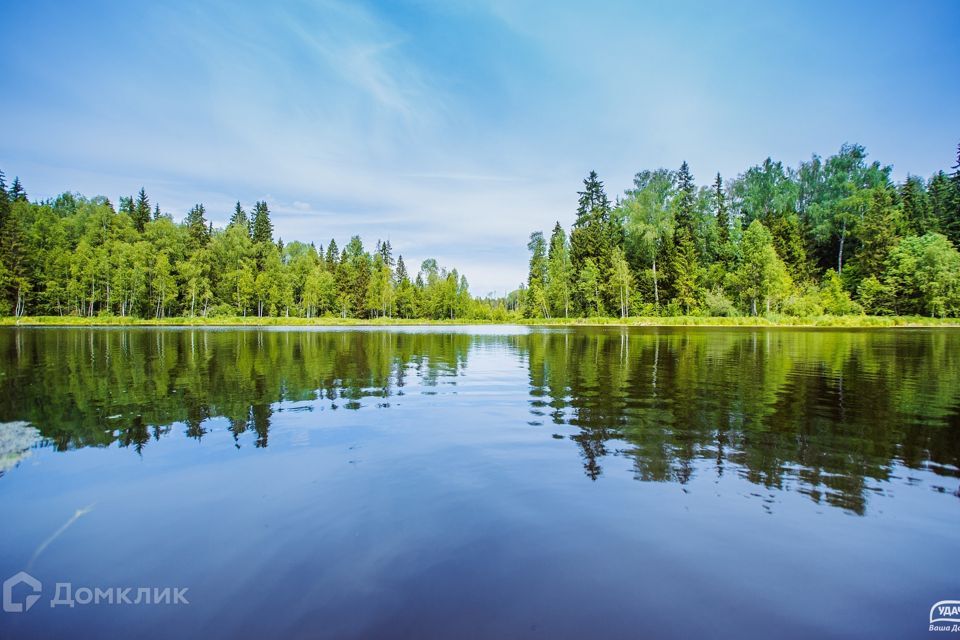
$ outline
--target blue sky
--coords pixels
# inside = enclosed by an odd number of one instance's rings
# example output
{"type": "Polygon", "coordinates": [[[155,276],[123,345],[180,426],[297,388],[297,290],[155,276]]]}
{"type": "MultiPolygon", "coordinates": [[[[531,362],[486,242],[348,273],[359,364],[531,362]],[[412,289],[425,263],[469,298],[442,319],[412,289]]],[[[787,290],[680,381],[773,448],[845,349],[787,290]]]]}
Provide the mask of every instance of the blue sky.
{"type": "Polygon", "coordinates": [[[525,277],[528,232],[572,223],[580,181],[590,169],[597,169],[612,196],[628,187],[635,171],[689,162],[698,182],[706,185],[717,171],[730,178],[769,155],[793,165],[815,153],[832,154],[845,142],[858,142],[901,177],[907,173],[926,175],[953,164],[960,135],[960,2],[592,2],[441,2],[158,2],[8,3],[0,29],[1,118],[0,169],[21,177],[31,198],[46,198],[64,190],[117,198],[145,186],[150,197],[179,220],[194,202],[203,202],[215,224],[224,224],[235,201],[268,200],[278,236],[323,243],[359,232],[368,245],[387,236],[412,267],[428,256],[465,271],[475,294],[512,289],[525,277]]]}

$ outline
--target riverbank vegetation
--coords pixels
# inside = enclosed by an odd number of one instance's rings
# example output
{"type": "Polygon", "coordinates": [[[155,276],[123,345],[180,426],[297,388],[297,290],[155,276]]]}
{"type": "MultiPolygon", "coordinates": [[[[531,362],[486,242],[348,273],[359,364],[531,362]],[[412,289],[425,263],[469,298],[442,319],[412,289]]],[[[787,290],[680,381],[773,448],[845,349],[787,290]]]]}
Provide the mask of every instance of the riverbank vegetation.
{"type": "Polygon", "coordinates": [[[209,317],[199,316],[149,318],[109,315],[87,316],[0,316],[0,326],[103,327],[324,327],[356,327],[495,325],[516,324],[530,326],[561,327],[565,326],[730,327],[816,327],[829,328],[960,327],[960,318],[935,318],[915,316],[820,315],[803,317],[772,314],[753,316],[632,316],[623,318],[607,316],[559,318],[526,318],[513,313],[500,320],[470,318],[454,319],[437,319],[380,317],[367,319],[331,316],[312,317],[256,316],[209,317]]]}
{"type": "MultiPolygon", "coordinates": [[[[316,324],[425,320],[498,322],[529,321],[603,323],[605,317],[632,324],[759,324],[876,325],[888,322],[864,316],[960,317],[960,154],[951,174],[941,170],[928,179],[910,175],[897,185],[890,179],[891,167],[868,161],[864,147],[847,145],[825,160],[816,155],[794,169],[769,159],[726,182],[718,174],[710,186],[697,186],[689,166],[637,172],[633,188],[611,203],[596,172],[587,177],[570,234],[557,222],[549,238],[539,231],[529,236],[529,275],[520,288],[501,298],[472,298],[465,275],[428,258],[414,274],[386,240],[369,251],[356,235],[341,248],[333,238],[326,245],[275,238],[267,202],[256,202],[248,211],[238,202],[225,228],[214,228],[199,203],[178,223],[142,190],[113,204],[108,198],[65,193],[53,199],[30,202],[18,177],[9,186],[0,172],[0,314],[22,323],[81,322],[97,324],[316,324]]],[[[889,324],[916,324],[910,317],[889,324]]]]}
{"type": "Polygon", "coordinates": [[[569,236],[558,221],[548,239],[541,230],[530,235],[529,277],[520,293],[522,313],[531,319],[578,316],[761,316],[809,318],[852,315],[954,317],[960,314],[960,151],[952,175],[941,170],[927,180],[910,174],[898,185],[890,179],[891,167],[868,161],[864,147],[845,144],[837,154],[824,159],[817,156],[793,169],[770,159],[725,182],[718,173],[711,186],[697,186],[686,162],[677,171],[661,169],[637,172],[633,187],[612,204],[594,171],[585,179],[576,218],[569,236]]]}

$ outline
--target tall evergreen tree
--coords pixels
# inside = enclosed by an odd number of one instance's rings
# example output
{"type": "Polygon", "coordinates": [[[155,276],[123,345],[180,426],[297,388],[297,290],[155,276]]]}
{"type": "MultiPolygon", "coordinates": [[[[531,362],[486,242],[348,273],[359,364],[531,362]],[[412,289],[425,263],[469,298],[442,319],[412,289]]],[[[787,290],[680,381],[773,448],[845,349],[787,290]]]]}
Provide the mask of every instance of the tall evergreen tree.
{"type": "Polygon", "coordinates": [[[233,214],[231,216],[229,223],[231,225],[241,225],[249,230],[249,220],[246,211],[242,208],[241,203],[237,200],[233,214]]]}
{"type": "Polygon", "coordinates": [[[340,261],[340,252],[335,239],[332,239],[328,245],[325,260],[327,270],[331,272],[335,272],[340,261]]]}
{"type": "Polygon", "coordinates": [[[385,265],[392,269],[394,265],[394,261],[392,255],[392,247],[388,239],[379,245],[379,253],[385,265]]]}
{"type": "Polygon", "coordinates": [[[958,188],[952,180],[942,171],[938,171],[929,182],[928,192],[930,211],[930,216],[938,221],[939,230],[956,246],[960,243],[960,212],[957,208],[957,202],[960,198],[957,194],[958,188]]]}
{"type": "Polygon", "coordinates": [[[951,197],[952,201],[951,213],[948,217],[946,224],[941,225],[941,230],[956,247],[960,248],[960,144],[958,144],[956,165],[953,165],[954,172],[951,177],[952,191],[951,197]]]}
{"type": "Polygon", "coordinates": [[[9,214],[9,208],[10,204],[8,191],[6,186],[4,173],[0,170],[0,245],[2,245],[2,233],[5,222],[9,214]]]}
{"type": "Polygon", "coordinates": [[[696,244],[694,219],[696,204],[696,186],[688,165],[685,160],[677,173],[677,190],[672,204],[675,222],[674,241],[670,251],[668,263],[670,267],[671,282],[674,301],[688,314],[698,305],[701,292],[700,288],[701,270],[696,244]]]}
{"type": "MultiPolygon", "coordinates": [[[[591,171],[584,181],[584,190],[579,193],[577,216],[570,237],[571,248],[570,252],[572,266],[575,273],[580,273],[588,259],[592,260],[594,267],[600,275],[609,272],[612,251],[618,240],[622,240],[622,232],[618,233],[620,228],[611,218],[611,209],[610,202],[605,193],[603,184],[595,171],[591,171]]],[[[579,305],[583,310],[592,312],[593,303],[587,301],[584,287],[577,287],[579,305]]]]}
{"type": "Polygon", "coordinates": [[[921,235],[929,231],[936,231],[939,227],[939,221],[932,217],[925,186],[921,178],[916,176],[908,175],[900,187],[899,194],[904,221],[911,233],[921,235]]]}
{"type": "Polygon", "coordinates": [[[144,231],[146,224],[150,222],[151,216],[151,209],[149,201],[144,188],[141,188],[138,194],[136,202],[131,213],[136,229],[141,233],[144,231]]]}
{"type": "Polygon", "coordinates": [[[683,161],[677,175],[677,190],[674,203],[676,232],[686,231],[692,240],[694,233],[694,218],[696,203],[696,186],[687,162],[683,161]]]}
{"type": "Polygon", "coordinates": [[[900,211],[894,206],[893,196],[887,187],[879,187],[873,190],[873,195],[861,221],[857,224],[856,233],[860,245],[856,255],[856,273],[859,280],[872,276],[879,278],[882,274],[886,260],[899,238],[901,219],[900,211]]]}
{"type": "Polygon", "coordinates": [[[258,201],[254,207],[252,222],[252,238],[255,243],[273,243],[273,226],[270,219],[268,207],[266,201],[258,201]]]}
{"type": "Polygon", "coordinates": [[[27,195],[20,182],[19,177],[15,177],[13,182],[10,188],[8,197],[11,202],[19,202],[17,201],[26,202],[27,200],[27,195]]]}
{"type": "Polygon", "coordinates": [[[720,173],[717,173],[715,180],[713,192],[713,196],[718,234],[718,239],[721,246],[726,245],[730,240],[730,220],[727,202],[720,173]]]}
{"type": "Polygon", "coordinates": [[[207,222],[205,218],[205,207],[201,204],[196,204],[190,211],[185,219],[185,223],[188,228],[191,237],[196,245],[202,247],[206,246],[210,238],[207,222]]]}
{"type": "Polygon", "coordinates": [[[118,212],[127,214],[132,220],[134,217],[134,201],[133,196],[120,196],[119,203],[118,212]]]}

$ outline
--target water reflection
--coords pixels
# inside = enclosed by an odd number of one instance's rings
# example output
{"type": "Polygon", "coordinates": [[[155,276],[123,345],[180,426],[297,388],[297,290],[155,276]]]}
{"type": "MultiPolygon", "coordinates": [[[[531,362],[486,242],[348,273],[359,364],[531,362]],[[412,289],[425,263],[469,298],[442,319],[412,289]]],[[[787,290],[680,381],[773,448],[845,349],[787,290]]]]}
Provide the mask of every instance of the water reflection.
{"type": "Polygon", "coordinates": [[[598,331],[530,336],[528,348],[531,377],[531,412],[556,424],[574,424],[580,431],[571,437],[581,450],[586,475],[595,480],[603,473],[602,460],[611,454],[630,457],[637,480],[686,482],[709,461],[717,477],[730,470],[761,486],[779,489],[794,489],[820,501],[863,514],[868,493],[881,490],[874,481],[890,480],[899,463],[908,468],[927,467],[939,474],[956,477],[960,451],[960,371],[958,334],[947,332],[730,331],[692,330],[649,332],[598,331]]]}
{"type": "Polygon", "coordinates": [[[520,364],[529,386],[510,385],[497,391],[520,429],[542,428],[544,439],[568,438],[579,450],[586,479],[601,480],[610,459],[628,459],[636,480],[687,484],[697,474],[736,474],[764,488],[799,492],[816,501],[863,515],[870,493],[884,491],[886,480],[910,480],[910,470],[924,468],[945,477],[944,487],[955,490],[960,454],[960,334],[949,331],[628,330],[608,328],[519,332],[427,331],[96,330],[10,329],[0,331],[0,368],[5,389],[0,400],[0,422],[22,420],[36,426],[47,444],[59,450],[114,444],[144,454],[149,443],[175,431],[202,442],[214,418],[225,418],[235,446],[269,447],[271,425],[288,411],[387,410],[406,395],[436,396],[436,402],[467,414],[490,398],[467,393],[478,384],[469,364],[479,353],[494,354],[505,379],[520,364]]]}

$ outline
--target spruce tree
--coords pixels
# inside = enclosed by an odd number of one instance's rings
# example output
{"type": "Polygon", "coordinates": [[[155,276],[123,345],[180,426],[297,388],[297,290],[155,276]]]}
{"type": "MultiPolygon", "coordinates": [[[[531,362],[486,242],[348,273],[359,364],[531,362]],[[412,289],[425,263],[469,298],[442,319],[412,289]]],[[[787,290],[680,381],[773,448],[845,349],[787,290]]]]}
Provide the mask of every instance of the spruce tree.
{"type": "Polygon", "coordinates": [[[673,243],[665,247],[667,255],[666,263],[669,268],[674,301],[681,306],[685,313],[689,313],[699,303],[701,270],[697,251],[694,224],[694,215],[696,204],[696,187],[687,162],[684,160],[677,174],[677,190],[672,203],[675,223],[673,243]]]}
{"type": "Polygon", "coordinates": [[[392,269],[394,265],[394,261],[392,257],[392,248],[389,239],[379,245],[379,253],[385,265],[392,269]]]}
{"type": "Polygon", "coordinates": [[[960,144],[958,144],[956,164],[953,166],[954,172],[951,177],[952,191],[950,213],[948,216],[947,224],[943,226],[943,232],[954,245],[956,247],[960,248],[960,144]]]}
{"type": "Polygon", "coordinates": [[[230,225],[241,225],[249,229],[249,220],[247,214],[239,201],[237,201],[232,215],[229,222],[230,225]]]}
{"type": "Polygon", "coordinates": [[[273,226],[270,220],[268,207],[266,201],[258,201],[254,207],[252,226],[252,238],[255,243],[273,243],[273,226]]]}
{"type": "Polygon", "coordinates": [[[677,174],[677,192],[675,198],[675,223],[677,231],[687,230],[692,240],[694,234],[694,216],[696,204],[696,188],[692,174],[686,161],[684,161],[677,174]]]}
{"type": "Polygon", "coordinates": [[[27,195],[20,182],[19,177],[15,177],[13,182],[10,187],[8,197],[11,202],[19,202],[17,201],[26,202],[27,200],[27,195]]]}
{"type": "Polygon", "coordinates": [[[331,239],[327,249],[325,260],[326,264],[326,269],[332,273],[335,272],[340,261],[339,249],[335,240],[336,239],[331,239]]]}
{"type": "Polygon", "coordinates": [[[928,189],[930,216],[938,221],[939,230],[956,246],[960,245],[960,212],[957,207],[957,201],[960,197],[956,193],[958,188],[951,179],[943,171],[939,171],[930,181],[928,189]]]}
{"type": "Polygon", "coordinates": [[[134,215],[134,200],[132,196],[120,196],[119,201],[119,207],[118,209],[120,213],[126,213],[133,221],[134,215]]]}
{"type": "MultiPolygon", "coordinates": [[[[605,193],[603,184],[595,171],[591,171],[584,181],[584,190],[579,193],[577,216],[570,237],[571,248],[570,252],[574,279],[578,280],[588,258],[601,275],[609,271],[612,250],[618,239],[618,225],[612,222],[610,202],[605,193]]],[[[596,305],[594,300],[586,294],[586,289],[578,287],[577,292],[579,305],[584,312],[594,313],[596,305]]],[[[602,309],[602,299],[600,303],[602,309]]]]}
{"type": "Polygon", "coordinates": [[[186,218],[185,222],[192,240],[200,247],[205,246],[208,242],[210,237],[207,222],[205,218],[205,207],[201,204],[197,204],[191,209],[186,218]]]}
{"type": "Polygon", "coordinates": [[[874,188],[873,196],[856,231],[860,244],[856,257],[856,273],[859,280],[872,276],[880,278],[886,261],[891,251],[898,241],[901,222],[900,212],[894,205],[893,196],[887,187],[874,188]]]}
{"type": "Polygon", "coordinates": [[[0,245],[3,237],[2,233],[5,222],[9,214],[9,195],[6,186],[4,173],[0,170],[0,245]]]}
{"type": "Polygon", "coordinates": [[[730,221],[726,197],[724,192],[722,179],[720,173],[717,173],[714,185],[714,202],[716,210],[716,219],[718,230],[718,236],[721,244],[727,243],[730,239],[730,221]]]}
{"type": "Polygon", "coordinates": [[[898,191],[904,220],[910,232],[916,235],[922,235],[929,231],[935,231],[939,229],[939,221],[931,216],[928,199],[924,183],[919,177],[908,175],[898,191]]]}
{"type": "Polygon", "coordinates": [[[151,207],[144,188],[142,187],[138,194],[136,202],[133,206],[132,215],[135,227],[139,232],[143,232],[147,223],[149,223],[151,218],[151,207]]]}

